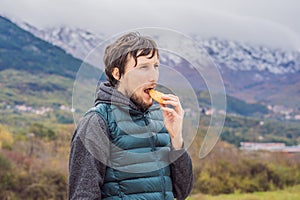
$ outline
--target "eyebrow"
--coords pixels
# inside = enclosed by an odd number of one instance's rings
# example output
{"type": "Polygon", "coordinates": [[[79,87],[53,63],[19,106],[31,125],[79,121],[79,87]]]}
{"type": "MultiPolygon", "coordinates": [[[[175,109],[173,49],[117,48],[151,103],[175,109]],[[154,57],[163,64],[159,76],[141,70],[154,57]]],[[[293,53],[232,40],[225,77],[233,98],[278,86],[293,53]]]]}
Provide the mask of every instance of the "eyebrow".
{"type": "MultiPolygon", "coordinates": [[[[147,62],[143,62],[136,64],[139,65],[145,65],[152,64],[150,63],[146,61],[147,62]]],[[[154,65],[159,65],[161,63],[159,62],[155,62],[154,65]]]]}

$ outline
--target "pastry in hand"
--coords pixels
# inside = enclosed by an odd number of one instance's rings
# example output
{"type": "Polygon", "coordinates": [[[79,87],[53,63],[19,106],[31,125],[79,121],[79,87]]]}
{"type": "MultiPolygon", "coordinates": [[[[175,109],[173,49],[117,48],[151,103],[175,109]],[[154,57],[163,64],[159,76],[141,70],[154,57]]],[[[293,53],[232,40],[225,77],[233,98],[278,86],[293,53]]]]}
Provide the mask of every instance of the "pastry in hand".
{"type": "Polygon", "coordinates": [[[149,95],[156,101],[161,104],[162,104],[162,103],[164,100],[162,98],[163,93],[160,92],[156,90],[152,89],[150,90],[149,91],[149,95]]]}

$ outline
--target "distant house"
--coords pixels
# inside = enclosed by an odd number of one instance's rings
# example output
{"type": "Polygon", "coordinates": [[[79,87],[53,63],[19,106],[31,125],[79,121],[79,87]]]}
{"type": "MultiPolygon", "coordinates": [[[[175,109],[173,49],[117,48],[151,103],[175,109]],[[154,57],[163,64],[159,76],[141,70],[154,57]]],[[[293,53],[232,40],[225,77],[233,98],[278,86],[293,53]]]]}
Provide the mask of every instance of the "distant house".
{"type": "Polygon", "coordinates": [[[296,146],[289,146],[285,147],[282,151],[284,152],[291,153],[300,153],[300,145],[296,146]]]}
{"type": "Polygon", "coordinates": [[[300,153],[300,145],[296,146],[286,146],[285,143],[265,143],[247,142],[241,142],[240,145],[240,149],[243,150],[263,150],[275,152],[295,153],[300,153]]]}

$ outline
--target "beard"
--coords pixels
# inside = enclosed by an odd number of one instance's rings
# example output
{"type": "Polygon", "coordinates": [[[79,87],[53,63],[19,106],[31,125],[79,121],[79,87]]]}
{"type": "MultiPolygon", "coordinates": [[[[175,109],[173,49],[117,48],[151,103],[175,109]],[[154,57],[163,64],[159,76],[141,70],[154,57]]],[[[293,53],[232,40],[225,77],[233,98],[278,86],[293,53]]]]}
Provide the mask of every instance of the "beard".
{"type": "Polygon", "coordinates": [[[145,103],[142,98],[137,96],[136,93],[133,93],[130,97],[130,99],[140,110],[144,112],[145,111],[150,107],[151,107],[153,103],[149,104],[145,103]]]}

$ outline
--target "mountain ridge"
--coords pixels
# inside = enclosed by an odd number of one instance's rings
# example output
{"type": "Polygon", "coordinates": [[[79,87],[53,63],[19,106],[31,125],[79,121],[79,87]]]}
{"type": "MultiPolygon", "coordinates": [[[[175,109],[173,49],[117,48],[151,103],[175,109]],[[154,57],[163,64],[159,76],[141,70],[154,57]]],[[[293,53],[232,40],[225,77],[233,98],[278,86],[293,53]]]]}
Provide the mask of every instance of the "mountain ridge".
{"type": "MultiPolygon", "coordinates": [[[[253,70],[262,71],[268,71],[274,74],[282,74],[300,72],[300,51],[292,50],[289,51],[278,48],[272,48],[259,45],[253,45],[246,43],[216,38],[218,37],[204,38],[204,39],[197,35],[192,35],[193,40],[206,50],[207,52],[213,59],[219,67],[220,71],[224,67],[233,70],[249,71],[253,70]]],[[[15,22],[22,28],[32,33],[36,36],[55,45],[59,46],[74,56],[84,60],[90,51],[97,47],[102,42],[106,39],[105,34],[103,33],[95,33],[89,30],[85,30],[80,28],[68,27],[64,26],[47,28],[48,29],[39,29],[27,23],[20,21],[15,22]]],[[[95,63],[90,63],[96,66],[100,63],[99,62],[95,63]]]]}
{"type": "Polygon", "coordinates": [[[22,29],[18,26],[14,24],[9,20],[5,18],[0,16],[1,29],[0,46],[1,50],[0,59],[0,70],[7,68],[7,63],[9,63],[9,67],[18,70],[27,70],[33,73],[45,71],[51,74],[57,74],[69,77],[74,78],[78,69],[82,62],[82,61],[64,52],[66,51],[59,47],[50,45],[51,44],[39,38],[37,38],[31,33],[22,29]],[[26,63],[26,65],[22,65],[22,63],[26,63]],[[43,67],[46,65],[48,67],[43,67]]]}

